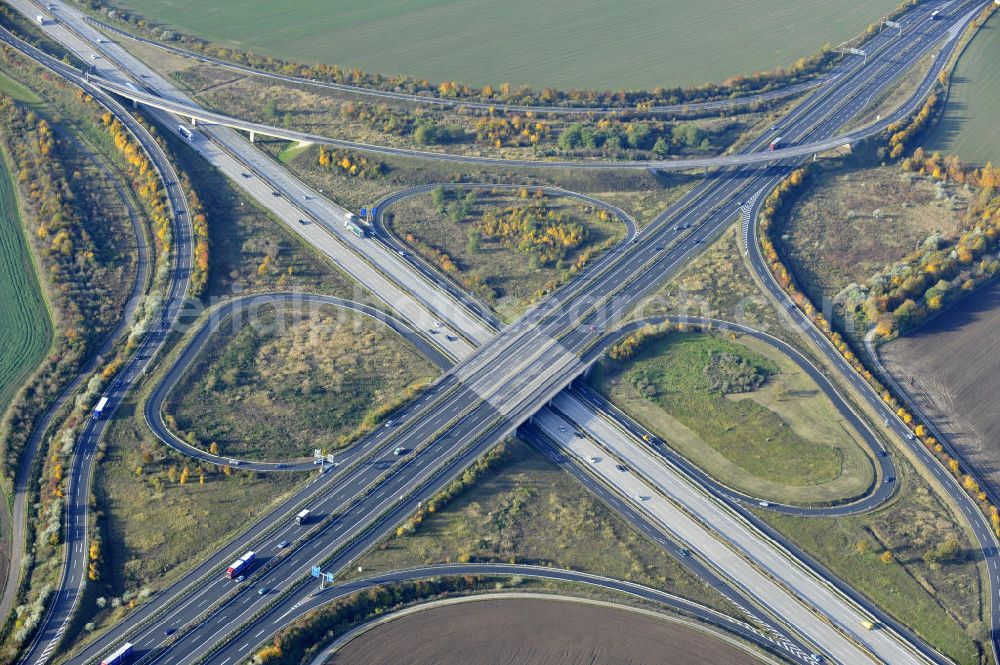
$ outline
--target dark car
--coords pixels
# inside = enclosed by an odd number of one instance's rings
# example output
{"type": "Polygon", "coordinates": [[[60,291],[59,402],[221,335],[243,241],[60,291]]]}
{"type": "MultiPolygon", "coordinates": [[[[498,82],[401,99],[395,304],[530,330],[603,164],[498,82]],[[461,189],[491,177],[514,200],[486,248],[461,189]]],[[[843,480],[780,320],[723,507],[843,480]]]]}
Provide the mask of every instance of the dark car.
{"type": "Polygon", "coordinates": [[[282,196],[280,192],[276,191],[273,191],[272,194],[275,197],[280,197],[282,196]]]}
{"type": "Polygon", "coordinates": [[[894,482],[895,480],[895,478],[893,476],[889,476],[885,478],[885,482],[886,484],[890,484],[894,482]]]}
{"type": "Polygon", "coordinates": [[[628,470],[626,466],[622,464],[618,463],[620,464],[616,464],[616,469],[622,472],[626,472],[628,470]]]}

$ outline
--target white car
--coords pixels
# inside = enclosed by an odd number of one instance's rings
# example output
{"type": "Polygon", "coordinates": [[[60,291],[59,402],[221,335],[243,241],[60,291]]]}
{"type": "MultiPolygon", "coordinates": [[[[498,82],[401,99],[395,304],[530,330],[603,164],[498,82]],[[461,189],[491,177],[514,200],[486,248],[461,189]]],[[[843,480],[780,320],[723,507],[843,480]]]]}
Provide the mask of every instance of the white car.
{"type": "Polygon", "coordinates": [[[589,463],[595,464],[599,461],[598,460],[597,458],[593,456],[589,456],[586,458],[589,463]]]}

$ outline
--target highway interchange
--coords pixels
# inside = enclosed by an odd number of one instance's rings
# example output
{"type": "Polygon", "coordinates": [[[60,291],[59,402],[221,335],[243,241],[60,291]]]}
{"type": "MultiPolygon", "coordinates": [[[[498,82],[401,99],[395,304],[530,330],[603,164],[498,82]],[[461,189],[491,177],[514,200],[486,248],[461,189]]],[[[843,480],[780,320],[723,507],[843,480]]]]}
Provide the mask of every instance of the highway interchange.
{"type": "MultiPolygon", "coordinates": [[[[335,484],[338,490],[328,496],[329,505],[342,506],[355,499],[351,508],[330,509],[339,515],[281,558],[266,564],[253,584],[275,581],[274,589],[290,589],[276,600],[248,593],[232,592],[204,618],[192,599],[182,601],[183,610],[170,610],[170,616],[195,627],[164,640],[160,632],[155,661],[177,662],[206,651],[211,641],[267,605],[264,617],[255,617],[253,626],[274,620],[309,594],[298,582],[304,567],[317,560],[317,555],[339,547],[326,569],[340,569],[409,513],[423,496],[428,496],[470,460],[525,421],[562,391],[599,353],[605,328],[612,327],[622,314],[700,251],[698,240],[710,238],[729,223],[745,203],[776,184],[787,170],[753,168],[753,156],[723,177],[713,177],[660,216],[641,234],[642,243],[623,245],[608,253],[582,276],[547,299],[518,322],[496,334],[472,312],[464,324],[454,312],[464,305],[450,297],[427,317],[409,310],[403,317],[417,330],[426,330],[437,313],[455,328],[457,341],[473,340],[481,348],[447,350],[460,361],[443,377],[426,403],[411,406],[402,425],[362,443],[384,455],[391,445],[404,445],[420,452],[409,459],[385,469],[362,463],[368,453],[357,452],[359,463],[347,461],[315,485],[316,494],[335,484]],[[694,226],[690,233],[674,230],[686,222],[694,226]],[[518,380],[497,380],[497,371],[518,380]],[[456,414],[451,421],[442,420],[441,412],[456,414]],[[365,533],[352,541],[343,535],[365,533]],[[668,249],[654,250],[658,241],[668,249]]],[[[889,31],[871,41],[867,63],[846,63],[844,72],[815,93],[781,123],[781,133],[819,146],[856,114],[862,104],[935,45],[947,27],[929,22],[921,9],[912,21],[902,20],[914,45],[881,59],[878,48],[889,49],[897,43],[889,31]]],[[[792,630],[807,634],[807,641],[842,662],[861,662],[874,656],[896,662],[940,659],[897,629],[859,635],[857,606],[839,594],[816,593],[809,599],[832,617],[845,617],[838,629],[816,624],[814,611],[792,610],[803,618],[792,630]]],[[[667,466],[647,464],[648,451],[637,445],[613,449],[635,455],[636,467],[647,471],[628,475],[627,483],[651,484],[642,477],[653,478],[650,499],[638,501],[639,512],[652,513],[646,517],[677,534],[684,515],[667,515],[680,502],[687,506],[704,501],[705,510],[732,520],[724,532],[755,533],[700,493],[683,498],[662,496],[664,485],[655,479],[667,466]]],[[[730,557],[734,567],[744,565],[746,577],[757,572],[720,540],[688,543],[701,558],[715,564],[730,557]]],[[[246,654],[232,639],[213,658],[213,663],[246,654]]],[[[625,485],[622,478],[604,480],[628,500],[643,489],[625,485]]],[[[819,576],[803,574],[795,583],[798,593],[814,584],[819,576]]],[[[431,283],[427,294],[415,299],[421,306],[439,299],[431,283]]],[[[582,445],[609,445],[606,435],[580,440],[582,445]]],[[[767,548],[761,556],[784,557],[791,549],[767,548]]],[[[255,175],[275,170],[273,164],[257,162],[255,175]]],[[[395,270],[412,273],[413,265],[396,260],[395,270]]],[[[731,583],[743,579],[730,570],[721,573],[731,583]]],[[[289,525],[261,524],[276,528],[273,542],[289,525]]],[[[594,412],[586,408],[574,417],[586,421],[594,412]]],[[[173,595],[169,589],[156,597],[166,603],[173,595]]],[[[750,147],[751,152],[767,145],[765,137],[750,147]]],[[[788,594],[780,585],[772,585],[774,595],[788,594]]],[[[237,552],[247,540],[242,538],[231,547],[237,552]]],[[[562,451],[572,451],[572,441],[562,443],[562,451]]],[[[213,139],[228,131],[210,129],[213,139]]],[[[296,191],[294,182],[280,191],[296,191]]],[[[962,2],[962,9],[980,5],[962,2]]],[[[430,283],[427,274],[416,281],[430,283]]],[[[548,411],[535,420],[549,419],[548,411]]],[[[55,625],[49,620],[43,633],[55,625]]],[[[917,95],[908,108],[920,102],[917,95]]],[[[151,623],[147,637],[156,631],[151,623]]],[[[683,481],[684,473],[671,480],[683,481]]],[[[756,544],[746,548],[760,552],[756,544]]]]}

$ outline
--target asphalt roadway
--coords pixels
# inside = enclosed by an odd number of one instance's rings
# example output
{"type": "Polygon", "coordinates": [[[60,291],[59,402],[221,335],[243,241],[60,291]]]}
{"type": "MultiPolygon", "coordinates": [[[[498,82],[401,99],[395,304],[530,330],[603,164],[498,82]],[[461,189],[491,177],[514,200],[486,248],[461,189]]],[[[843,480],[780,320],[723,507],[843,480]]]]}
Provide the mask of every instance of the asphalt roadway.
{"type": "Polygon", "coordinates": [[[101,345],[92,359],[85,363],[78,373],[62,391],[37,422],[22,452],[14,480],[14,494],[11,506],[11,535],[10,539],[11,557],[0,601],[0,617],[7,617],[12,610],[21,572],[21,563],[25,549],[26,503],[31,477],[40,443],[55,416],[97,368],[98,360],[107,355],[115,344],[129,329],[136,310],[149,283],[150,275],[150,254],[148,240],[139,215],[121,184],[100,163],[95,161],[115,187],[122,204],[127,208],[136,244],[136,269],[132,290],[124,308],[120,322],[101,345]]]}
{"type": "MultiPolygon", "coordinates": [[[[174,326],[186,295],[191,268],[191,237],[189,208],[172,164],[146,129],[124,110],[118,102],[106,95],[94,94],[95,99],[113,113],[144,149],[163,181],[173,223],[174,260],[172,272],[162,306],[137,350],[112,379],[102,394],[109,399],[106,409],[107,418],[85,421],[77,438],[77,445],[68,474],[65,515],[65,553],[61,581],[42,623],[47,628],[37,632],[25,653],[38,653],[43,660],[52,654],[75,611],[85,580],[87,559],[85,552],[88,535],[88,503],[91,492],[92,471],[98,442],[118,407],[136,380],[143,375],[157,357],[167,336],[174,326]]],[[[115,334],[122,332],[129,322],[127,316],[115,334]]],[[[36,451],[28,450],[25,459],[36,451]]]]}

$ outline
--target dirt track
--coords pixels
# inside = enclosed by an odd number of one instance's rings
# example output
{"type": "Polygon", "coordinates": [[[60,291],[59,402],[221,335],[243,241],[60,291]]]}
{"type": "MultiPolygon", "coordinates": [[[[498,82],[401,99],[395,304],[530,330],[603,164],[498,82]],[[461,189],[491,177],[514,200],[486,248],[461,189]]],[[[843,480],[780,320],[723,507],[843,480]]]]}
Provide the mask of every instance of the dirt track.
{"type": "Polygon", "coordinates": [[[545,599],[511,599],[481,601],[442,606],[414,613],[373,628],[348,644],[327,661],[328,665],[383,665],[390,662],[411,665],[644,665],[759,665],[760,661],[739,649],[689,628],[641,614],[605,607],[545,599]]]}
{"type": "Polygon", "coordinates": [[[1000,411],[996,407],[1000,391],[1000,336],[996,333],[1000,322],[1000,282],[995,282],[914,332],[883,347],[881,353],[886,366],[958,447],[966,459],[977,467],[986,481],[996,490],[1000,490],[1000,411]]]}

